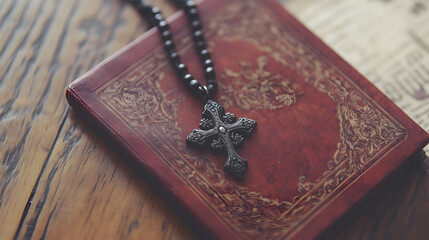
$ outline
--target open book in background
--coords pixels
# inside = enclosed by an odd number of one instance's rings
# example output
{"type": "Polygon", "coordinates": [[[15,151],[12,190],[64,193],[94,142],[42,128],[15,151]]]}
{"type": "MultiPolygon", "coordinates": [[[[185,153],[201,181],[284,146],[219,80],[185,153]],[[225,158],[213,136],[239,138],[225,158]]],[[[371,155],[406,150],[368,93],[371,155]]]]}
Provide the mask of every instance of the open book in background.
{"type": "MultiPolygon", "coordinates": [[[[312,0],[306,1],[288,0],[279,1],[316,34],[363,74],[423,128],[429,132],[429,24],[429,2],[414,0],[397,0],[393,1],[373,0],[356,1],[350,0],[339,1],[333,0],[312,0]]],[[[429,152],[429,147],[424,150],[429,152]]]]}
{"type": "MultiPolygon", "coordinates": [[[[303,239],[316,237],[384,181],[412,160],[411,156],[428,143],[429,135],[416,124],[376,88],[288,13],[276,1],[222,0],[206,0],[199,5],[206,35],[218,75],[219,91],[215,99],[230,112],[256,120],[259,125],[253,136],[238,153],[250,163],[243,182],[238,182],[223,172],[224,157],[189,147],[185,140],[190,131],[198,126],[203,104],[195,100],[178,78],[165,53],[156,29],[151,30],[116,54],[71,84],[67,92],[68,101],[80,113],[88,117],[100,127],[102,132],[107,133],[112,144],[122,150],[140,165],[145,176],[157,184],[170,203],[178,205],[197,229],[224,239],[303,239]]],[[[187,20],[180,13],[170,20],[177,47],[191,73],[199,79],[204,79],[197,55],[194,51],[187,20]]]]}

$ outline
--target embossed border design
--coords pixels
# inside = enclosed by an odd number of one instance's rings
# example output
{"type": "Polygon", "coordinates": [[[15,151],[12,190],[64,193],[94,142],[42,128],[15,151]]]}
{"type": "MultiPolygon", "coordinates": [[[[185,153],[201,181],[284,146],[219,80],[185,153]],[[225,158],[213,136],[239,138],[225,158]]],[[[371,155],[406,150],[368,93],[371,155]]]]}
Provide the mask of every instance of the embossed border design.
{"type": "MultiPolygon", "coordinates": [[[[297,187],[299,194],[289,201],[281,201],[266,198],[261,194],[236,185],[225,178],[222,171],[209,161],[198,156],[177,151],[184,148],[185,141],[179,138],[180,130],[175,117],[180,99],[168,100],[160,90],[159,83],[162,71],[169,68],[166,57],[161,47],[153,52],[155,56],[146,61],[138,62],[97,90],[97,98],[144,139],[149,136],[145,141],[152,147],[163,160],[194,192],[203,202],[238,234],[247,238],[260,238],[277,239],[282,237],[301,223],[311,218],[316,209],[336,197],[335,193],[340,192],[367,170],[389,149],[405,139],[407,130],[370,98],[349,78],[308,44],[298,40],[294,31],[278,22],[272,14],[262,14],[267,8],[257,1],[232,1],[222,8],[222,13],[213,15],[206,27],[207,38],[221,37],[232,40],[250,41],[280,63],[293,68],[302,75],[306,82],[330,97],[337,105],[337,114],[340,124],[340,140],[337,151],[327,165],[327,170],[320,178],[313,182],[306,181],[305,176],[300,177],[297,187]],[[158,136],[168,133],[173,137],[168,140],[162,139],[158,136]],[[143,126],[151,126],[149,131],[143,126]]],[[[181,52],[188,51],[192,46],[191,38],[181,36],[181,52]]]]}

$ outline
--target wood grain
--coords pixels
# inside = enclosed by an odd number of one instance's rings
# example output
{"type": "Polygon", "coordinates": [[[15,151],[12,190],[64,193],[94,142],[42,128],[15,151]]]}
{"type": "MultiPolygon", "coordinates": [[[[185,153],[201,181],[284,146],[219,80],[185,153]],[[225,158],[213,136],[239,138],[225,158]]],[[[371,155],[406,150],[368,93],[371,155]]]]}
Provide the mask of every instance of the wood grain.
{"type": "Polygon", "coordinates": [[[62,238],[71,239],[141,239],[143,235],[145,239],[169,239],[173,237],[192,240],[193,236],[176,215],[131,168],[112,152],[96,134],[73,112],[67,120],[52,152],[52,160],[48,163],[39,183],[38,188],[21,230],[18,235],[19,239],[36,238],[58,239],[62,238]],[[72,225],[73,230],[69,230],[72,225]]]}
{"type": "MultiPolygon", "coordinates": [[[[144,32],[148,27],[130,6],[119,0],[68,1],[64,0],[1,0],[0,5],[0,194],[0,239],[60,239],[192,239],[197,238],[182,220],[151,188],[147,183],[105,145],[102,138],[97,135],[69,108],[64,97],[64,91],[70,82],[144,32]]],[[[429,236],[429,232],[424,224],[428,222],[429,210],[429,159],[422,164],[416,166],[398,180],[359,214],[338,231],[336,239],[423,239],[429,236]]],[[[152,1],[170,16],[176,9],[165,0],[152,1]]]]}
{"type": "MultiPolygon", "coordinates": [[[[61,238],[139,238],[143,236],[154,239],[177,237],[191,238],[191,234],[157,195],[104,145],[99,143],[100,139],[88,132],[83,122],[79,122],[70,112],[64,97],[64,91],[70,82],[144,32],[147,27],[132,8],[120,1],[97,0],[89,1],[1,1],[1,36],[0,131],[2,162],[0,176],[0,239],[61,238]]],[[[163,1],[157,1],[166,14],[171,15],[175,9],[163,1]]]]}

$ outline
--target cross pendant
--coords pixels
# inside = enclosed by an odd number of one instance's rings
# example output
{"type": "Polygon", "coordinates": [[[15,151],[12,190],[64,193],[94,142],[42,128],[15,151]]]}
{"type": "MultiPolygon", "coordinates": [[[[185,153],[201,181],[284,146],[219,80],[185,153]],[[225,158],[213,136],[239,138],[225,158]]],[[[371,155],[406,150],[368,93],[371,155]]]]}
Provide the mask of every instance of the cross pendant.
{"type": "Polygon", "coordinates": [[[248,162],[239,156],[235,149],[243,146],[245,139],[249,138],[256,127],[256,121],[245,118],[239,118],[237,122],[236,115],[229,113],[224,114],[224,108],[215,102],[210,100],[207,101],[202,113],[202,118],[199,125],[199,129],[195,129],[187,136],[187,142],[192,145],[200,147],[210,147],[213,153],[218,154],[227,154],[227,160],[224,166],[224,170],[240,182],[243,178],[247,168],[248,162]]]}

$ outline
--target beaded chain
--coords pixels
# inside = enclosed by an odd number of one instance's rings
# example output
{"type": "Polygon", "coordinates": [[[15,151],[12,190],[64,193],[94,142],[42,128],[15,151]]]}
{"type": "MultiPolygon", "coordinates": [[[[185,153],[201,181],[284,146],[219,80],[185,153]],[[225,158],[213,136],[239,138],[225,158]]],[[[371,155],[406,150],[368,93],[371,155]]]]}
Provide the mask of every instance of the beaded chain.
{"type": "Polygon", "coordinates": [[[208,100],[212,98],[216,94],[217,88],[217,84],[215,76],[214,64],[212,62],[210,53],[207,49],[207,45],[202,30],[202,25],[199,19],[199,15],[198,10],[193,0],[174,0],[185,12],[191,24],[191,28],[193,32],[193,39],[195,43],[196,50],[198,51],[204,70],[204,74],[206,79],[207,85],[203,85],[190,74],[185,64],[181,62],[180,57],[176,49],[169,26],[158,7],[151,6],[145,3],[144,0],[128,0],[134,5],[141,15],[147,18],[152,26],[156,26],[159,30],[164,46],[164,48],[168,55],[171,62],[175,68],[179,76],[183,81],[185,85],[192,93],[196,98],[208,100]]]}
{"type": "Polygon", "coordinates": [[[243,118],[237,119],[235,115],[230,113],[225,113],[223,107],[209,99],[213,98],[217,90],[217,83],[215,77],[214,66],[203,35],[202,29],[202,25],[199,19],[199,13],[193,0],[172,0],[184,10],[189,20],[191,27],[196,50],[198,51],[204,71],[207,85],[203,85],[190,74],[185,64],[181,62],[179,54],[177,52],[168,23],[162,15],[158,8],[145,4],[144,0],[129,0],[141,14],[149,20],[150,24],[157,27],[161,36],[165,49],[180,78],[196,98],[205,100],[206,102],[202,112],[202,117],[198,129],[194,129],[187,137],[186,140],[190,145],[202,148],[209,148],[215,153],[227,154],[226,162],[223,169],[237,180],[242,181],[249,162],[239,156],[235,149],[241,147],[245,139],[249,138],[256,127],[256,121],[251,119],[243,118]]]}

